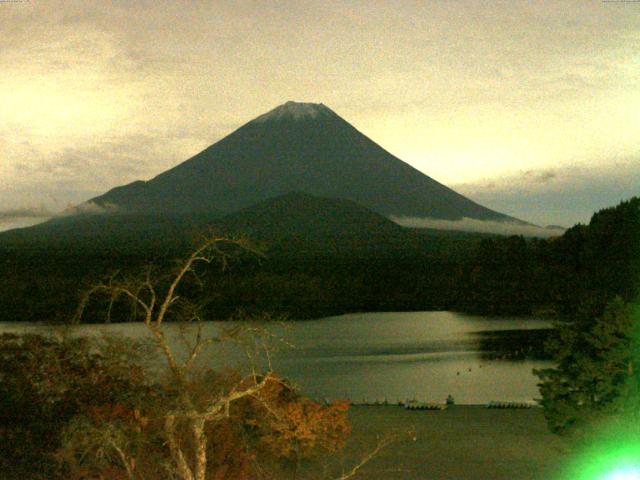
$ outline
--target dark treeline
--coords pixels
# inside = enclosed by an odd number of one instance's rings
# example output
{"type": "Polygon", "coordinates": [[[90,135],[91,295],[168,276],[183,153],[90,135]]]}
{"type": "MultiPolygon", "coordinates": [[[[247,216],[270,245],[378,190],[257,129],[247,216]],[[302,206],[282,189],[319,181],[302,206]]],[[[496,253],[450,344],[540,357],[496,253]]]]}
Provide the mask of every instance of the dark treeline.
{"type": "MultiPolygon", "coordinates": [[[[487,315],[517,315],[546,314],[564,317],[578,314],[599,315],[610,300],[616,296],[628,301],[634,297],[640,272],[640,199],[634,198],[615,207],[596,212],[588,225],[576,225],[560,237],[546,240],[471,234],[402,230],[401,234],[391,231],[373,238],[323,235],[311,238],[300,234],[257,240],[266,253],[264,258],[245,257],[233,260],[225,273],[214,267],[210,272],[202,272],[203,284],[187,284],[185,294],[197,290],[197,298],[206,298],[202,306],[210,318],[225,319],[239,311],[281,314],[297,319],[360,311],[422,310],[447,309],[487,315]]],[[[62,321],[71,317],[83,290],[113,271],[140,272],[144,265],[152,263],[160,270],[167,268],[188,249],[189,242],[176,235],[141,236],[116,242],[88,241],[73,244],[51,241],[29,244],[13,241],[0,242],[0,321],[62,321]]],[[[125,320],[129,312],[115,309],[114,320],[125,320]]]]}
{"type": "MultiPolygon", "coordinates": [[[[264,248],[265,257],[248,255],[232,259],[228,268],[223,273],[215,266],[199,273],[204,285],[186,282],[185,288],[202,301],[209,318],[227,319],[240,310],[249,313],[267,312],[292,318],[309,318],[355,311],[374,310],[414,310],[447,308],[453,271],[477,239],[463,234],[458,238],[424,236],[419,234],[410,245],[393,245],[395,239],[376,245],[353,240],[346,245],[343,239],[302,240],[298,238],[285,238],[264,248]]],[[[139,248],[134,252],[119,247],[100,249],[79,245],[73,247],[42,245],[26,249],[14,246],[0,248],[0,272],[4,280],[0,285],[0,321],[66,321],[72,316],[83,292],[102,279],[116,272],[121,275],[138,274],[149,264],[153,264],[158,272],[170,269],[174,264],[173,259],[182,257],[191,246],[167,242],[157,247],[139,248]]],[[[94,308],[96,321],[104,321],[105,305],[98,305],[94,308]]],[[[126,320],[129,313],[115,308],[113,320],[126,320]]]]}
{"type": "Polygon", "coordinates": [[[215,305],[215,312],[240,306],[286,312],[297,318],[354,311],[416,310],[447,309],[486,315],[546,315],[562,317],[600,315],[609,301],[618,295],[627,302],[635,297],[640,276],[640,199],[634,199],[595,213],[589,225],[575,225],[561,237],[545,240],[520,237],[474,236],[439,241],[443,243],[429,251],[419,244],[391,252],[372,252],[368,255],[355,253],[343,256],[318,255],[296,256],[294,251],[281,250],[262,267],[251,272],[237,271],[219,279],[216,285],[223,294],[215,305]]]}
{"type": "Polygon", "coordinates": [[[562,317],[600,316],[609,302],[618,295],[625,302],[634,300],[638,292],[638,282],[640,278],[640,198],[635,198],[595,213],[588,225],[577,225],[567,230],[563,236],[547,240],[525,240],[519,237],[482,240],[472,260],[463,266],[463,272],[456,286],[458,291],[467,293],[456,302],[453,307],[484,314],[528,314],[547,311],[562,317]]]}

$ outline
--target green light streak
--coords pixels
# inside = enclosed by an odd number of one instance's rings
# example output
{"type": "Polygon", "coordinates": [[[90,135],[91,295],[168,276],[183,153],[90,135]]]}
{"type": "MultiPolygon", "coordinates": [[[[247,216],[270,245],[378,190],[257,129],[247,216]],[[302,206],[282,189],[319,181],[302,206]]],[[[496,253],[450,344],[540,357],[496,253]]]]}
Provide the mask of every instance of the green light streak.
{"type": "Polygon", "coordinates": [[[640,437],[637,433],[632,435],[627,428],[615,434],[607,435],[607,439],[598,441],[596,445],[585,449],[573,459],[569,466],[559,478],[565,480],[640,480],[640,437]]]}
{"type": "Polygon", "coordinates": [[[603,480],[636,480],[640,479],[640,468],[636,466],[632,467],[627,467],[619,468],[604,477],[603,480]]]}
{"type": "Polygon", "coordinates": [[[593,429],[588,437],[581,446],[576,448],[577,453],[558,477],[558,480],[640,480],[640,303],[636,302],[631,305],[631,322],[629,333],[631,337],[631,352],[628,383],[624,402],[620,404],[624,413],[611,416],[609,422],[593,429]]]}

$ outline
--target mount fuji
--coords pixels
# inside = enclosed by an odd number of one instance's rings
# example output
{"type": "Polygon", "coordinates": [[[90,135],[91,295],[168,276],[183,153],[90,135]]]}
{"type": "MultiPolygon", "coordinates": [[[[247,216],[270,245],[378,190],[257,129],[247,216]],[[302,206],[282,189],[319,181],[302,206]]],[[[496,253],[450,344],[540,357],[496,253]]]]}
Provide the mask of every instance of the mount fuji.
{"type": "Polygon", "coordinates": [[[299,192],[320,197],[350,200],[389,218],[406,217],[456,221],[464,218],[484,221],[525,223],[475,203],[417,170],[385,150],[323,104],[288,102],[254,119],[193,157],[147,181],[139,181],[115,188],[79,207],[77,211],[99,211],[142,214],[204,214],[216,216],[227,215],[261,202],[292,192],[299,192]]]}

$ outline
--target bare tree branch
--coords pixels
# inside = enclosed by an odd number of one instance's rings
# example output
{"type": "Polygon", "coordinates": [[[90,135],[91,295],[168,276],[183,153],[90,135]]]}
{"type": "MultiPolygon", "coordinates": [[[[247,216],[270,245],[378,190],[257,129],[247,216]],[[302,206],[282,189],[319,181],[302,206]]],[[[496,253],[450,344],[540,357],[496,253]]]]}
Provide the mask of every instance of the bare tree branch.
{"type": "Polygon", "coordinates": [[[169,449],[176,465],[177,471],[182,480],[194,480],[194,475],[177,440],[175,429],[175,424],[176,416],[173,414],[166,414],[164,426],[169,449]]]}
{"type": "Polygon", "coordinates": [[[399,435],[386,435],[381,438],[370,452],[363,456],[359,463],[355,465],[347,472],[338,477],[337,477],[332,480],[347,480],[356,476],[360,470],[374,458],[385,448],[399,439],[399,435]]]}
{"type": "MultiPolygon", "coordinates": [[[[181,285],[187,275],[192,275],[197,283],[202,284],[195,267],[199,264],[209,264],[218,260],[222,269],[226,269],[230,258],[229,247],[263,256],[246,241],[213,236],[207,239],[184,260],[178,264],[175,273],[168,278],[154,278],[153,269],[150,265],[139,278],[135,279],[122,278],[118,272],[84,293],[74,318],[80,322],[92,295],[105,294],[110,297],[108,316],[110,320],[113,304],[121,297],[127,298],[134,306],[134,318],[138,318],[138,308],[143,312],[143,321],[165,359],[177,392],[174,405],[164,416],[164,435],[175,469],[175,474],[182,480],[205,480],[207,469],[207,439],[205,428],[208,423],[217,422],[229,417],[231,408],[234,403],[246,398],[252,398],[261,402],[269,413],[277,418],[277,414],[259,393],[272,382],[284,384],[273,372],[271,357],[264,332],[254,327],[244,329],[251,334],[263,334],[260,341],[253,340],[254,354],[265,355],[269,369],[265,374],[259,375],[252,361],[252,374],[241,379],[227,391],[214,395],[207,399],[195,397],[192,388],[194,363],[207,347],[227,339],[237,339],[242,328],[235,326],[221,331],[215,336],[206,338],[203,332],[199,310],[186,299],[181,299],[178,293],[181,285]],[[184,335],[183,339],[186,347],[186,356],[184,360],[178,359],[163,329],[170,311],[185,324],[197,323],[193,342],[184,335]],[[188,448],[182,444],[181,436],[186,430],[194,444],[188,448]]],[[[130,477],[133,473],[130,463],[126,463],[126,454],[122,449],[117,453],[123,461],[130,477]]]]}

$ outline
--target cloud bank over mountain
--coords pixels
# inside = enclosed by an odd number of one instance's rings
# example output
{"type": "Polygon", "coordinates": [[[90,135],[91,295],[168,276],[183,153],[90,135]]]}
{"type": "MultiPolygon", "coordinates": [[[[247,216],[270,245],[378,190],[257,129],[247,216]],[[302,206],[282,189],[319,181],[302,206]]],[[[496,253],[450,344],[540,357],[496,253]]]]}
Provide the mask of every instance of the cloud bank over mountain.
{"type": "Polygon", "coordinates": [[[6,220],[14,218],[37,218],[48,217],[53,215],[51,211],[43,206],[38,207],[26,208],[21,208],[4,210],[0,210],[0,220],[6,220]]]}
{"type": "Polygon", "coordinates": [[[49,209],[43,206],[37,207],[28,207],[0,210],[0,231],[9,230],[9,229],[26,227],[40,223],[54,215],[49,209]]]}
{"type": "Polygon", "coordinates": [[[513,222],[506,222],[486,221],[469,218],[464,218],[460,220],[444,220],[425,217],[397,217],[391,216],[390,219],[401,226],[416,228],[428,228],[433,229],[497,234],[502,235],[521,235],[531,237],[544,237],[544,238],[562,235],[566,229],[558,227],[541,227],[534,225],[526,225],[513,222]]]}
{"type": "Polygon", "coordinates": [[[560,225],[569,227],[577,223],[588,223],[593,212],[640,194],[640,157],[629,157],[610,161],[605,165],[576,164],[554,168],[521,171],[511,176],[481,180],[477,182],[453,185],[457,191],[482,204],[539,225],[560,225]]]}

